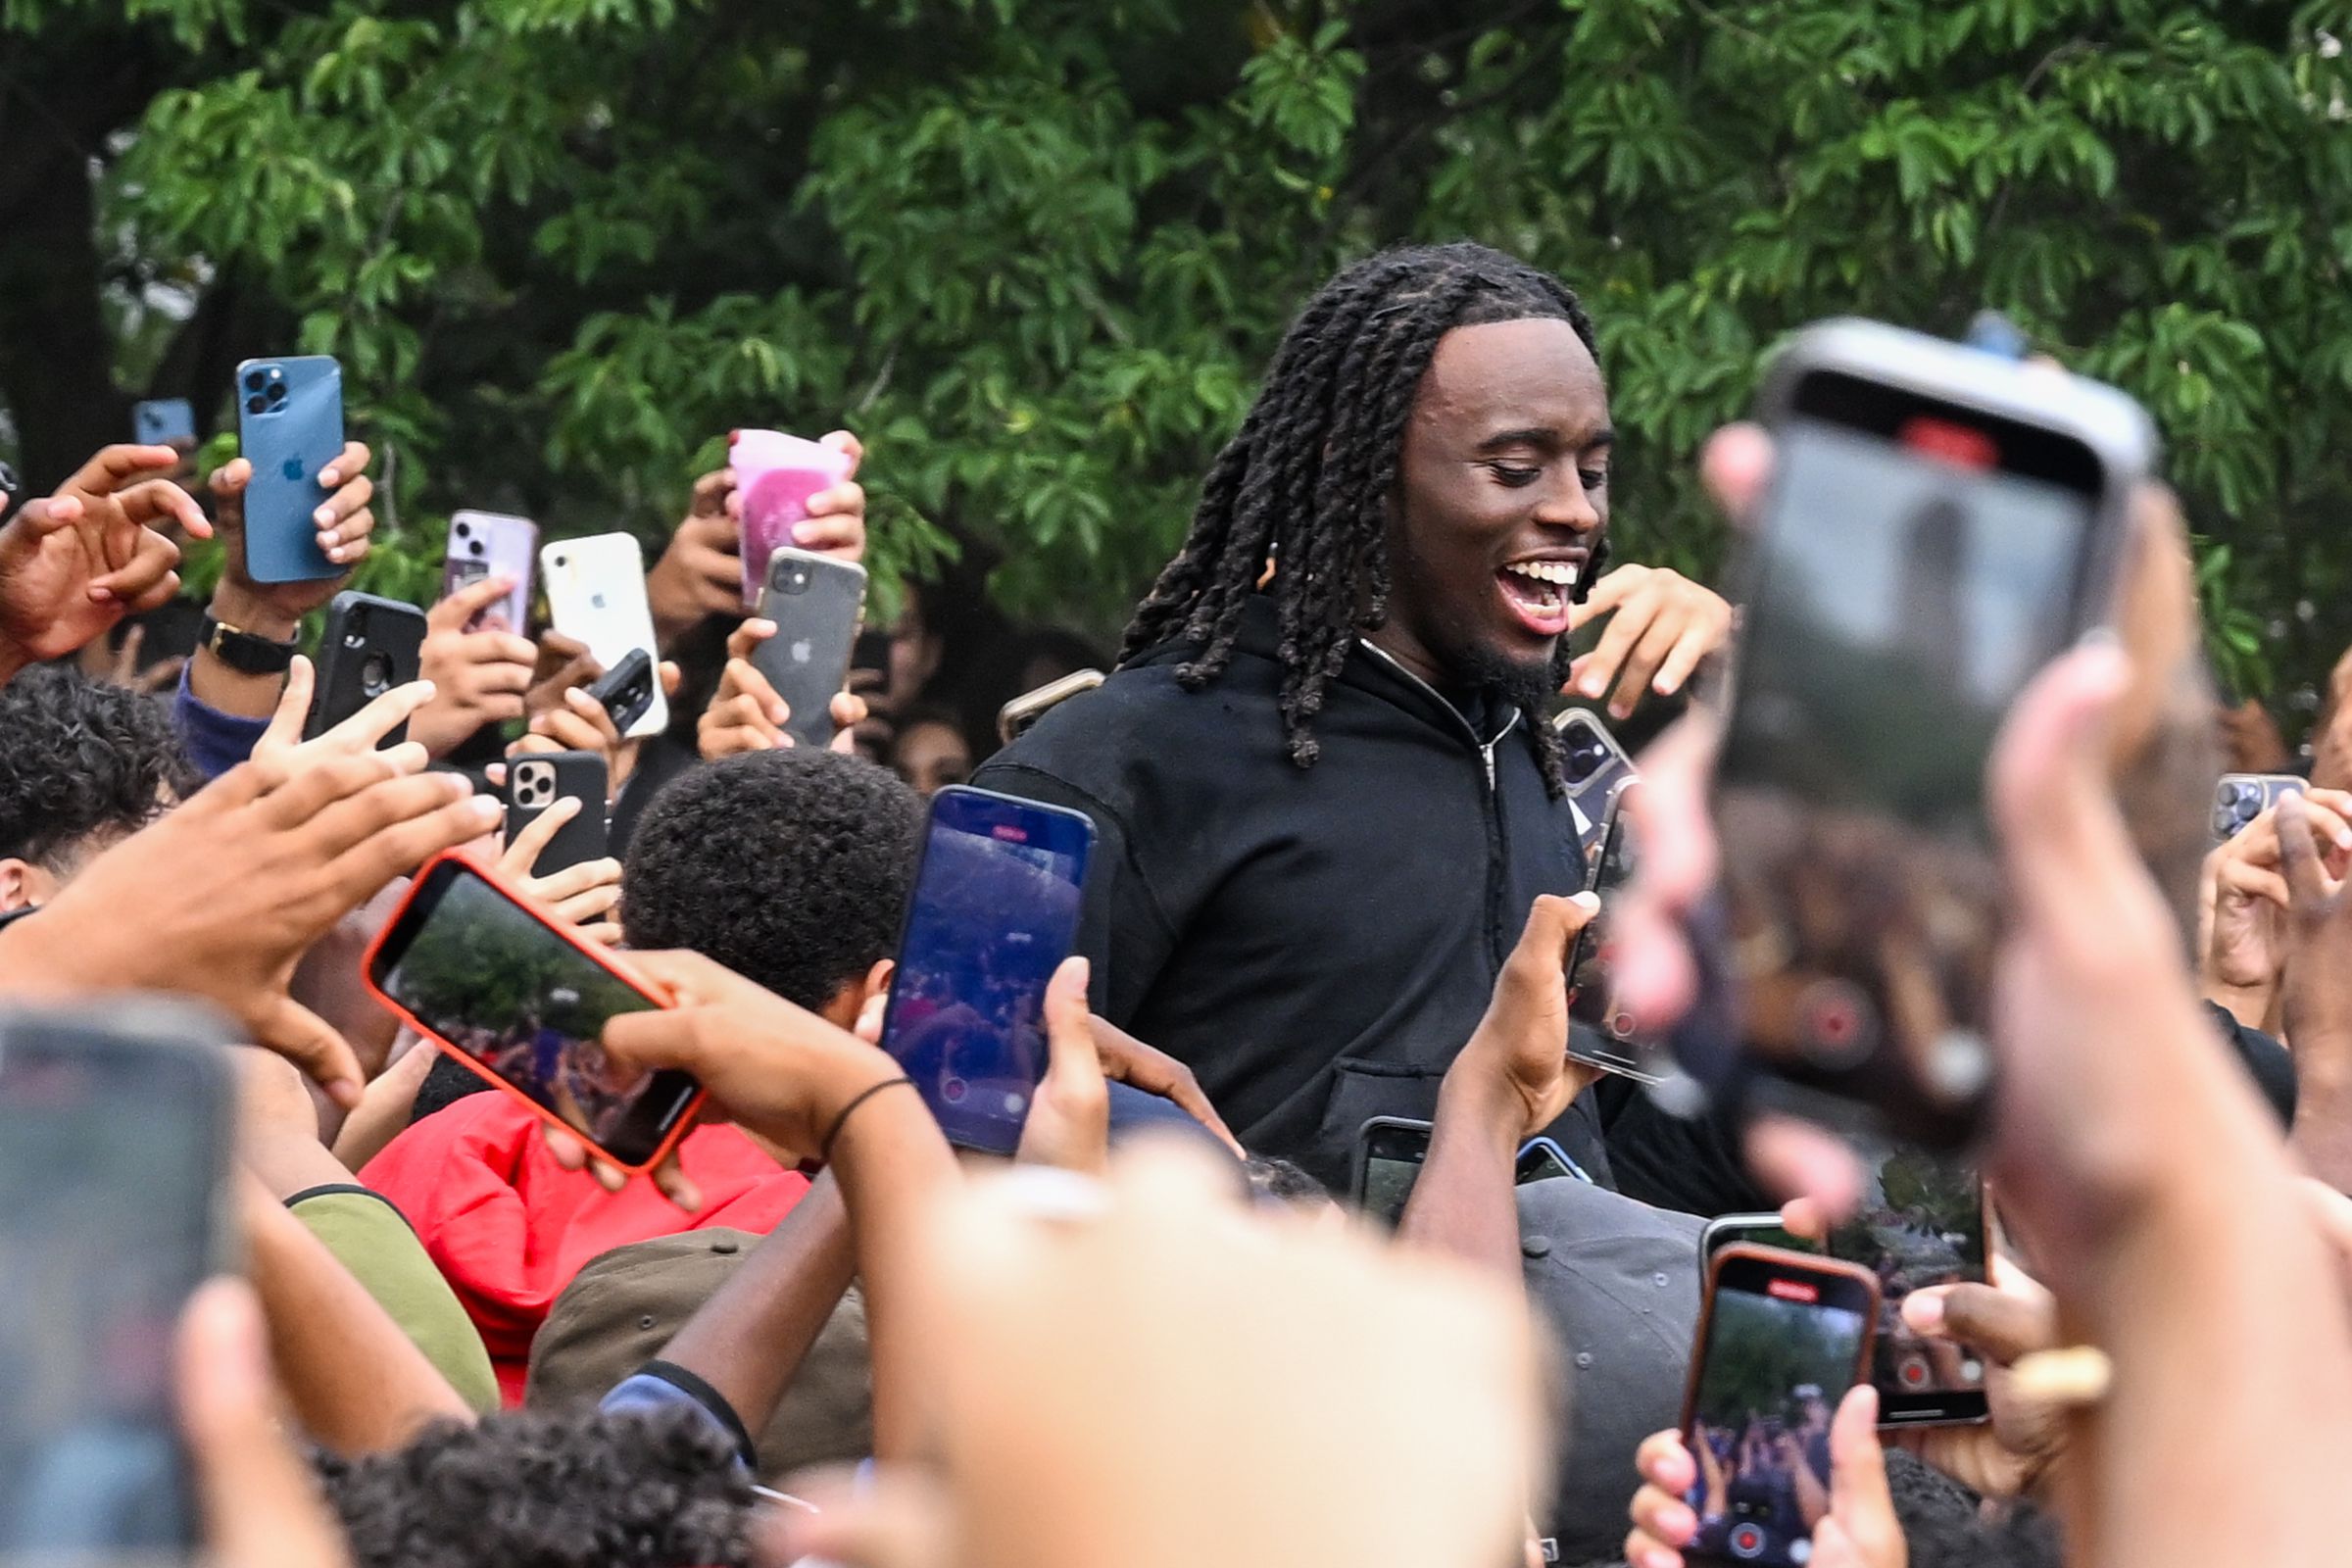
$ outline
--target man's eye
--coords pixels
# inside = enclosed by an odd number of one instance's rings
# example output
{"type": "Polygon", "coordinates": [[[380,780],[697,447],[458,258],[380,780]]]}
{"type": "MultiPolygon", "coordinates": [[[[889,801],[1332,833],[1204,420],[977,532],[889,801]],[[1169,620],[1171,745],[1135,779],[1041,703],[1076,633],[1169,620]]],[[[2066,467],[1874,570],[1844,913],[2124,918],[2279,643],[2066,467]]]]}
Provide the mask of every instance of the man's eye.
{"type": "Polygon", "coordinates": [[[1580,479],[1587,490],[1595,490],[1605,487],[1609,476],[1606,469],[1579,469],[1580,479]]]}
{"type": "Polygon", "coordinates": [[[1516,466],[1496,463],[1488,466],[1501,483],[1508,487],[1517,488],[1530,485],[1540,478],[1543,470],[1539,467],[1516,466]]]}

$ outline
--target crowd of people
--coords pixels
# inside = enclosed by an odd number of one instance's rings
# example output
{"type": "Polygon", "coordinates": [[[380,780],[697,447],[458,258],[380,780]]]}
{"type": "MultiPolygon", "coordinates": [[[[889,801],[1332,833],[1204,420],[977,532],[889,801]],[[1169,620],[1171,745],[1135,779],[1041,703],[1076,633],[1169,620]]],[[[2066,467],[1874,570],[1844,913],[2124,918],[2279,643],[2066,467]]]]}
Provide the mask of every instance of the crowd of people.
{"type": "MultiPolygon", "coordinates": [[[[236,1568],[662,1568],[820,1560],[869,1568],[1621,1562],[1640,1568],[1743,1558],[1738,1521],[1763,1521],[1812,1568],[2343,1562],[2331,1489],[2352,1455],[2352,654],[2300,764],[2207,679],[2185,533],[2161,490],[2139,497],[2108,632],[2055,658],[2009,710],[1984,763],[2001,907],[1993,1106],[1980,1149],[2002,1237],[1988,1280],[1910,1290],[1901,1322],[1986,1368],[1987,1421],[1882,1434],[1870,1382],[1685,1419],[1712,1217],[1781,1207],[1791,1232],[1820,1234],[1860,1196],[1841,1142],[1757,1101],[1680,1102],[1571,1058],[1568,965],[1597,903],[1554,716],[1565,702],[1652,741],[1636,756],[1641,863],[1609,910],[1614,1005],[1658,1036],[1700,1004],[1721,847],[1709,801],[1720,714],[1710,686],[1742,630],[1724,591],[1610,550],[1610,399],[1587,309],[1557,277],[1462,242],[1373,255],[1306,300],[1114,659],[1053,635],[994,657],[1019,680],[960,676],[948,599],[923,589],[833,704],[831,748],[797,746],[753,652],[777,626],[746,615],[734,474],[707,474],[645,574],[671,725],[626,740],[589,689],[602,666],[553,628],[480,619],[513,582],[486,577],[429,609],[420,676],[305,740],[316,675],[298,638],[369,551],[373,453],[357,441],[321,473],[317,544],[342,576],[268,583],[246,569],[243,459],[191,486],[175,449],[114,446],[0,522],[0,1007],[85,1007],[149,992],[206,1004],[234,1027],[237,1263],[186,1301],[169,1359],[207,1551],[236,1568]],[[958,1154],[879,1039],[932,791],[963,783],[1084,813],[1096,835],[1078,940],[1044,996],[1045,1067],[1011,1161],[958,1154]],[[463,850],[672,1004],[612,1018],[594,1071],[688,1071],[709,1095],[701,1119],[650,1172],[624,1173],[406,1026],[363,986],[364,954],[421,863],[463,850]],[[610,855],[539,875],[545,830],[504,843],[500,789],[513,759],[558,750],[606,760],[610,855]],[[1348,1216],[1351,1156],[1373,1118],[1426,1121],[1428,1149],[1394,1233],[1348,1216]],[[2227,767],[2309,776],[2219,846],[2206,833],[2216,779],[2227,767]],[[995,701],[1093,663],[1109,673],[997,750],[995,701]],[[179,542],[218,538],[225,568],[200,607],[180,596],[179,542]],[[1520,1184],[1521,1149],[1542,1137],[1570,1172],[1520,1184]]],[[[892,455],[836,431],[854,476],[813,497],[795,543],[854,563],[892,455]]],[[[1775,456],[1763,429],[1737,425],[1709,445],[1703,473],[1733,520],[1753,515],[1775,456]]],[[[1867,844],[1826,845],[1802,900],[1825,922],[1866,921],[1867,844]]],[[[0,1473],[0,1557],[59,1544],[24,1474],[0,1473]]],[[[46,1254],[14,1248],[20,1313],[40,1306],[46,1254]]]]}

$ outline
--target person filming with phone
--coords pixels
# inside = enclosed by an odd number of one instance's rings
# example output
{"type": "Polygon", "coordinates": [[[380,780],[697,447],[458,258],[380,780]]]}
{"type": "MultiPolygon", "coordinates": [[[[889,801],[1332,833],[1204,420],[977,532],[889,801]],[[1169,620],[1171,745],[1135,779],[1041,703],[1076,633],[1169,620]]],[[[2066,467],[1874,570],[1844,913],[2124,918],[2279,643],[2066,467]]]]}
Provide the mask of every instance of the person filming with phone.
{"type": "MultiPolygon", "coordinates": [[[[1081,946],[1094,960],[1099,1011],[1190,1065],[1246,1145],[1337,1184],[1357,1129],[1372,1115],[1428,1116],[1446,1061],[1472,1030],[1537,895],[1575,893],[1586,880],[1547,705],[1567,682],[1628,713],[1644,693],[1675,694],[1730,634],[1730,608],[1714,592],[1661,568],[1606,566],[1612,424],[1590,318],[1566,284],[1501,253],[1462,243],[1384,252],[1343,272],[1308,303],[1286,334],[1256,404],[1207,475],[1189,538],[1134,614],[1119,667],[1100,689],[1061,705],[974,776],[980,786],[1087,811],[1102,838],[1081,946]],[[1569,634],[1611,615],[1600,646],[1572,665],[1569,634]]],[[[1558,1129],[1573,1157],[1605,1171],[1595,1119],[1580,1107],[1558,1129]]]]}

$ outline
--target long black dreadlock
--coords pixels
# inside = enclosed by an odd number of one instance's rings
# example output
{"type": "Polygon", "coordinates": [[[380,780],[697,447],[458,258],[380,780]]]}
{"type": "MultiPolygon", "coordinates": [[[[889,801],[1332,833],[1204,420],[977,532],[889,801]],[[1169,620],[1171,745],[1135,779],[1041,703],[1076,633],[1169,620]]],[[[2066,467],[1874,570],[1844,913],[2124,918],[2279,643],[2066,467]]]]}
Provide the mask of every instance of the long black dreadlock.
{"type": "MultiPolygon", "coordinates": [[[[1199,653],[1178,671],[1181,684],[1195,691],[1222,674],[1230,660],[1238,623],[1271,554],[1280,553],[1274,583],[1283,665],[1280,708],[1291,758],[1300,767],[1312,766],[1320,752],[1311,724],[1355,637],[1385,624],[1391,588],[1386,508],[1396,481],[1404,425],[1439,339],[1455,327],[1528,318],[1563,318],[1598,359],[1593,330],[1574,291],[1545,272],[1483,245],[1462,242],[1384,251],[1343,271],[1310,300],[1285,334],[1259,397],[1207,474],[1187,541],[1139,607],[1123,640],[1122,662],[1173,639],[1199,644],[1199,653]]],[[[1558,739],[1541,712],[1527,711],[1550,793],[1563,790],[1558,739]]],[[[1602,544],[1574,590],[1579,601],[1600,566],[1602,544]]]]}

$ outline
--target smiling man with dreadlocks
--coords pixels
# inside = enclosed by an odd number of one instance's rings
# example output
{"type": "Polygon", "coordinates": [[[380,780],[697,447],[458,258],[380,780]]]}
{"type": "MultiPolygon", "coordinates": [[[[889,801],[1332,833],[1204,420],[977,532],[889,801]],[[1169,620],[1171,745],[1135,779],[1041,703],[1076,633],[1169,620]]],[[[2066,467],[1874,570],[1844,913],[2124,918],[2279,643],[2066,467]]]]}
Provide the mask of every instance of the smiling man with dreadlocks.
{"type": "MultiPolygon", "coordinates": [[[[1136,612],[1119,668],[1100,690],[1065,703],[979,773],[976,784],[1086,810],[1101,833],[1083,946],[1094,959],[1098,1005],[1108,1019],[1186,1061],[1245,1143],[1339,1183],[1357,1128],[1372,1115],[1429,1116],[1443,1069],[1476,1025],[1536,896],[1582,887],[1574,809],[1562,795],[1559,750],[1542,708],[1567,679],[1628,712],[1645,690],[1675,691],[1730,629],[1724,601],[1671,572],[1628,565],[1601,578],[1612,431],[1591,325],[1574,294],[1554,277],[1483,246],[1455,244],[1386,252],[1344,271],[1311,300],[1288,331],[1254,408],[1207,475],[1189,538],[1136,612]],[[1615,612],[1602,643],[1572,667],[1563,647],[1576,624],[1615,612]]],[[[1580,1108],[1554,1129],[1578,1157],[1604,1169],[1596,1124],[1580,1108]]]]}

